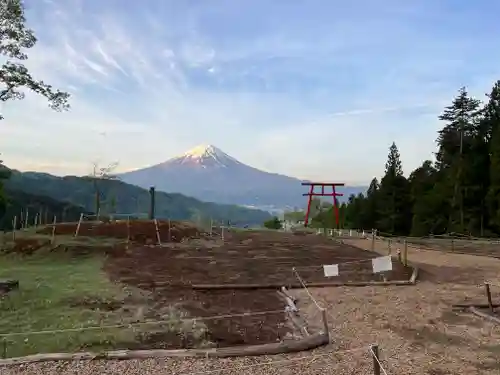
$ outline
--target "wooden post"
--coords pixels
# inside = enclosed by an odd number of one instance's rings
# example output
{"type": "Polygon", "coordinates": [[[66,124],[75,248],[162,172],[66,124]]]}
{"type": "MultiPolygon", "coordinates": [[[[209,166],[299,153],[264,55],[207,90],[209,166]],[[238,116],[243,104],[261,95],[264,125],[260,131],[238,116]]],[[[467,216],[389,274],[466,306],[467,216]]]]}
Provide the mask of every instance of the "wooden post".
{"type": "Polygon", "coordinates": [[[388,239],[388,255],[391,255],[392,253],[392,240],[390,239],[388,239]]]}
{"type": "Polygon", "coordinates": [[[158,245],[161,245],[161,240],[158,224],[157,219],[154,219],[154,221],[156,233],[158,245]]]}
{"type": "Polygon", "coordinates": [[[372,236],[371,251],[374,251],[375,249],[375,235],[376,237],[375,231],[377,230],[373,229],[372,230],[372,236]]]}
{"type": "Polygon", "coordinates": [[[408,245],[407,240],[404,240],[404,256],[403,254],[404,264],[406,266],[408,266],[408,245]]]}
{"type": "Polygon", "coordinates": [[[53,222],[52,232],[51,237],[50,243],[53,244],[55,240],[56,225],[57,217],[58,216],[54,215],[53,222]]]}
{"type": "Polygon", "coordinates": [[[374,375],[380,375],[381,373],[381,369],[379,355],[379,350],[378,345],[374,345],[371,345],[370,349],[373,357],[374,375]]]}
{"type": "Polygon", "coordinates": [[[127,245],[127,247],[130,241],[130,215],[127,215],[127,224],[126,222],[127,228],[127,242],[126,240],[127,245]]]}
{"type": "Polygon", "coordinates": [[[29,216],[29,212],[27,209],[25,218],[24,227],[25,229],[28,228],[28,220],[29,216]]]}
{"type": "Polygon", "coordinates": [[[83,215],[85,214],[81,213],[78,223],[76,228],[74,237],[77,237],[80,229],[81,223],[83,219],[83,215]]]}
{"type": "Polygon", "coordinates": [[[15,241],[17,225],[17,216],[14,216],[13,221],[12,240],[13,239],[15,241]]]}
{"type": "Polygon", "coordinates": [[[172,220],[168,219],[168,242],[171,242],[172,241],[171,232],[171,221],[172,220]]]}
{"type": "Polygon", "coordinates": [[[323,308],[322,311],[322,316],[325,333],[328,337],[328,338],[330,342],[330,336],[328,324],[327,318],[327,314],[326,309],[323,308]]]}
{"type": "Polygon", "coordinates": [[[150,220],[156,219],[155,218],[155,187],[151,186],[149,190],[150,196],[150,205],[149,216],[150,220]]]}
{"type": "Polygon", "coordinates": [[[488,303],[490,310],[493,314],[494,311],[491,294],[490,288],[490,284],[486,282],[485,281],[485,286],[488,303]]]}

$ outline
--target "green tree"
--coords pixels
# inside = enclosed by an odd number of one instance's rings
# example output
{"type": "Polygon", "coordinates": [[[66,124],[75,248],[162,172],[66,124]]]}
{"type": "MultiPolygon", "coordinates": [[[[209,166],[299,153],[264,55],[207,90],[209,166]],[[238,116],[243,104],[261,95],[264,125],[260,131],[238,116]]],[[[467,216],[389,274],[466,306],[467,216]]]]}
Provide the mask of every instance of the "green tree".
{"type": "MultiPolygon", "coordinates": [[[[24,89],[30,90],[47,98],[49,102],[49,106],[56,110],[64,110],[69,108],[68,100],[70,94],[54,89],[52,86],[45,83],[32,77],[28,70],[21,62],[28,59],[26,50],[31,48],[36,44],[37,40],[33,31],[25,26],[24,2],[21,0],[0,0],[0,20],[2,24],[0,35],[0,52],[5,58],[3,65],[0,68],[0,81],[3,87],[0,90],[0,100],[4,102],[10,100],[24,99],[24,89]]],[[[0,119],[4,117],[0,113],[0,119]]]]}
{"type": "Polygon", "coordinates": [[[454,232],[475,235],[500,235],[500,81],[497,81],[487,95],[488,101],[481,107],[480,101],[470,96],[465,88],[461,88],[451,104],[445,108],[439,118],[444,124],[437,137],[438,148],[435,161],[427,160],[410,174],[408,179],[404,178],[398,151],[396,145],[391,146],[385,173],[378,186],[373,180],[366,195],[350,196],[345,208],[345,225],[352,228],[365,229],[375,219],[375,228],[383,232],[421,236],[454,232]]]}
{"type": "Polygon", "coordinates": [[[389,149],[388,159],[386,163],[385,174],[381,180],[379,189],[377,193],[379,208],[379,219],[376,228],[383,232],[394,234],[404,234],[408,233],[410,227],[411,217],[409,186],[407,179],[404,176],[399,151],[394,141],[389,149]]]}
{"type": "Polygon", "coordinates": [[[486,135],[487,140],[489,140],[488,147],[489,155],[489,184],[486,199],[490,225],[497,233],[500,232],[500,81],[497,81],[492,89],[491,93],[488,95],[489,99],[483,111],[483,117],[482,121],[483,131],[486,135]]]}
{"type": "Polygon", "coordinates": [[[282,229],[282,224],[278,217],[274,217],[264,222],[264,227],[268,229],[273,229],[277,230],[282,229]]]}
{"type": "Polygon", "coordinates": [[[11,175],[11,171],[3,165],[3,163],[1,159],[0,162],[0,220],[4,216],[6,209],[7,204],[7,200],[6,195],[4,189],[4,181],[8,179],[11,175]]]}
{"type": "Polygon", "coordinates": [[[361,202],[361,207],[360,207],[362,211],[361,215],[362,221],[362,229],[375,229],[379,220],[379,207],[378,200],[380,199],[379,195],[380,185],[377,178],[373,178],[368,189],[366,194],[366,198],[361,202]]]}
{"type": "MultiPolygon", "coordinates": [[[[51,86],[40,80],[34,79],[25,66],[21,62],[27,60],[27,55],[26,50],[31,48],[36,44],[37,40],[33,31],[25,26],[24,4],[22,0],[0,0],[0,20],[1,24],[0,39],[0,53],[3,57],[3,63],[0,67],[0,101],[4,102],[23,99],[25,95],[24,90],[30,90],[48,99],[50,108],[59,111],[69,109],[68,99],[70,94],[55,89],[51,86]]],[[[5,213],[6,199],[3,189],[3,181],[9,178],[11,172],[0,163],[0,214],[5,213]]],[[[0,112],[0,119],[4,118],[0,112]]]]}
{"type": "Polygon", "coordinates": [[[464,232],[466,227],[465,220],[464,192],[468,187],[467,174],[468,166],[472,165],[471,161],[474,157],[474,141],[478,135],[480,108],[480,101],[469,96],[466,88],[462,87],[450,106],[449,104],[438,118],[447,124],[439,133],[437,141],[439,148],[436,155],[437,169],[447,177],[442,179],[442,188],[450,202],[450,206],[448,222],[448,230],[464,232]]]}
{"type": "Polygon", "coordinates": [[[412,221],[411,228],[411,234],[414,236],[424,236],[430,233],[437,234],[441,234],[446,232],[448,218],[446,202],[440,193],[439,187],[443,185],[437,185],[438,174],[431,160],[425,160],[423,164],[412,172],[409,177],[412,221]]]}

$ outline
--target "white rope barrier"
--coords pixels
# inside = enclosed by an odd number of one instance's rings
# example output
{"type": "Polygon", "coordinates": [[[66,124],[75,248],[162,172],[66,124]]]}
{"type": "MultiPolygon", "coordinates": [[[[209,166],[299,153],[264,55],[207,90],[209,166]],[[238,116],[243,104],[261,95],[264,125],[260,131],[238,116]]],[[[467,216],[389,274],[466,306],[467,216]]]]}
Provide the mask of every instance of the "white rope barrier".
{"type": "Polygon", "coordinates": [[[18,336],[25,336],[49,334],[89,331],[94,330],[116,329],[123,328],[130,328],[140,326],[157,325],[168,324],[174,322],[188,322],[207,321],[211,320],[232,318],[241,317],[256,316],[271,315],[280,313],[283,314],[285,310],[271,310],[273,311],[252,312],[248,312],[236,314],[229,314],[205,317],[200,317],[170,320],[130,323],[126,324],[99,326],[95,326],[76,328],[50,330],[46,330],[26,332],[0,333],[0,338],[4,338],[18,336]]]}
{"type": "Polygon", "coordinates": [[[380,367],[380,368],[384,375],[388,375],[388,374],[382,365],[378,357],[373,350],[372,347],[369,347],[369,350],[371,354],[376,361],[380,367]]]}
{"type": "Polygon", "coordinates": [[[305,283],[296,270],[294,266],[292,269],[292,270],[295,274],[301,284],[311,299],[319,310],[323,312],[324,308],[320,306],[316,300],[312,295],[308,289],[305,283]]]}

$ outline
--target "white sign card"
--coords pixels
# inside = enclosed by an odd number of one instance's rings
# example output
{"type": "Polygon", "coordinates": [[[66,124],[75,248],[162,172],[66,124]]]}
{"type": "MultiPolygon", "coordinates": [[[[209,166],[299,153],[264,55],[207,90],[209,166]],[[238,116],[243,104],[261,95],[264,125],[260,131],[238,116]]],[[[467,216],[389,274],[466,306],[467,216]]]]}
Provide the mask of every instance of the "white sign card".
{"type": "Polygon", "coordinates": [[[391,256],[382,256],[384,257],[379,257],[372,259],[372,264],[374,274],[375,273],[383,272],[392,270],[392,260],[391,256]]]}
{"type": "Polygon", "coordinates": [[[338,264],[335,264],[331,265],[325,265],[323,266],[324,272],[325,277],[331,277],[338,276],[339,274],[339,269],[338,264]]]}

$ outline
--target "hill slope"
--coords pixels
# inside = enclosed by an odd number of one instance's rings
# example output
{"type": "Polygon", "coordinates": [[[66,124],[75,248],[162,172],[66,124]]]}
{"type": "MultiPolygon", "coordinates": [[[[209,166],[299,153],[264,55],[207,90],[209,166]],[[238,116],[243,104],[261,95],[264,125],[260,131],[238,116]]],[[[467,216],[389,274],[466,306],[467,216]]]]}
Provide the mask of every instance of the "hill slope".
{"type": "MultiPolygon", "coordinates": [[[[155,186],[161,191],[178,192],[207,201],[262,207],[269,206],[282,208],[287,207],[304,206],[307,200],[301,195],[308,190],[302,186],[300,179],[262,171],[244,164],[214,146],[207,146],[199,146],[187,152],[183,155],[153,166],[121,174],[120,178],[124,181],[142,187],[155,186]]],[[[367,187],[347,187],[343,189],[345,201],[351,193],[365,192],[367,187]]]]}
{"type": "MultiPolygon", "coordinates": [[[[179,194],[169,194],[162,192],[156,192],[156,217],[161,218],[167,218],[179,220],[228,220],[235,224],[260,224],[271,216],[267,212],[249,209],[232,205],[223,205],[204,202],[179,194]]],[[[31,194],[44,196],[83,207],[86,211],[94,211],[95,196],[92,179],[73,176],[58,177],[43,173],[31,172],[21,172],[13,170],[11,178],[4,184],[9,191],[20,191],[31,194]]],[[[142,188],[117,180],[100,180],[99,184],[101,193],[101,212],[129,213],[148,213],[150,201],[149,192],[142,188]]]]}
{"type": "Polygon", "coordinates": [[[52,223],[55,215],[57,222],[66,221],[77,221],[82,213],[90,213],[81,206],[77,206],[66,202],[62,202],[46,196],[35,195],[19,190],[14,190],[7,188],[5,192],[8,198],[7,205],[3,211],[0,208],[0,230],[11,230],[13,225],[13,220],[16,216],[16,227],[21,227],[21,222],[27,219],[30,226],[34,224],[35,219],[37,215],[39,216],[38,223],[52,223]]]}

